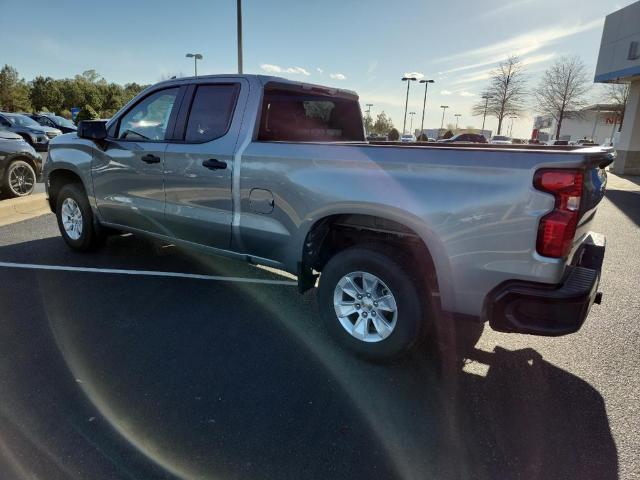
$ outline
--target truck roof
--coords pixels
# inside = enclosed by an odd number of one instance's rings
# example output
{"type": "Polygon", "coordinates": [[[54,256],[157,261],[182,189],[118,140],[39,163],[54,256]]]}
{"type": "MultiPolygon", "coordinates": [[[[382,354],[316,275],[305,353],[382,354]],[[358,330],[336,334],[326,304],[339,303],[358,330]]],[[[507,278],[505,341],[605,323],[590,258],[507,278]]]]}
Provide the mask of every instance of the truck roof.
{"type": "Polygon", "coordinates": [[[307,89],[320,89],[338,94],[351,97],[357,100],[359,97],[355,91],[305,82],[296,81],[277,76],[254,74],[217,74],[213,75],[202,75],[176,78],[158,82],[151,87],[162,84],[180,84],[186,82],[220,79],[230,79],[245,78],[249,80],[257,80],[263,87],[270,83],[278,84],[284,87],[289,86],[289,87],[307,89]]]}

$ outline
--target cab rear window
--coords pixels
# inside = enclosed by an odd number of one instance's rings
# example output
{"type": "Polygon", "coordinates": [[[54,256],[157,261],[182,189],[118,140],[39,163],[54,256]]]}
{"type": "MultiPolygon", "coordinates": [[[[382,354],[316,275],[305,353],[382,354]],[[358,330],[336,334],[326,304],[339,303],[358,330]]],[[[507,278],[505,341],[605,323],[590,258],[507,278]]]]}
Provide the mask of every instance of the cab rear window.
{"type": "Polygon", "coordinates": [[[360,108],[357,99],[344,98],[318,94],[311,92],[271,89],[267,89],[264,93],[258,141],[297,141],[301,142],[324,141],[330,142],[347,141],[364,141],[364,136],[360,108]]]}

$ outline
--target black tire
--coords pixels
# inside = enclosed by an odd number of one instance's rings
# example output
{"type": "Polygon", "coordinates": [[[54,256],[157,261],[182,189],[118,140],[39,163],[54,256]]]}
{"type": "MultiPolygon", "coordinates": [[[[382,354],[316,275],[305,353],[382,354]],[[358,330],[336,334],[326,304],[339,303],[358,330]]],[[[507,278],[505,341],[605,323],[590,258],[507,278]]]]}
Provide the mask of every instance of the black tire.
{"type": "Polygon", "coordinates": [[[68,246],[77,251],[84,252],[94,250],[102,244],[103,236],[97,231],[94,217],[84,189],[82,185],[77,183],[73,183],[62,186],[57,196],[56,213],[59,228],[61,235],[68,246]],[[63,224],[63,214],[62,216],[63,205],[66,199],[72,199],[78,207],[82,217],[82,229],[78,239],[72,238],[67,232],[63,224]]]}
{"type": "MultiPolygon", "coordinates": [[[[37,179],[37,176],[34,169],[27,161],[15,159],[6,168],[2,186],[3,195],[9,198],[27,196],[33,193],[37,179]],[[13,187],[11,184],[12,173],[19,171],[21,177],[26,177],[24,180],[30,183],[30,185],[27,190],[21,191],[22,186],[13,187]]],[[[24,188],[28,187],[25,183],[24,188]]]]}
{"type": "Polygon", "coordinates": [[[355,246],[342,251],[331,258],[324,267],[319,281],[318,298],[320,314],[326,327],[339,343],[359,355],[368,359],[383,362],[397,359],[407,353],[422,340],[427,321],[426,314],[431,312],[428,302],[428,296],[422,286],[422,282],[413,278],[402,253],[390,248],[384,249],[366,246],[355,246]],[[386,338],[373,342],[366,342],[355,337],[344,328],[338,319],[334,306],[334,292],[340,280],[350,272],[366,272],[374,275],[384,282],[395,298],[397,309],[397,317],[394,328],[386,338]]]}

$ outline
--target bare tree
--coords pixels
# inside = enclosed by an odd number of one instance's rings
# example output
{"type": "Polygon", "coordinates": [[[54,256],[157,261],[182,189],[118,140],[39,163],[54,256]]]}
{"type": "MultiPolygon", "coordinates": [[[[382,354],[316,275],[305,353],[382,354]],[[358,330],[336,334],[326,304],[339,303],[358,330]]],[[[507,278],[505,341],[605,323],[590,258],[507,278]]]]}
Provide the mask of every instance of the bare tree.
{"type": "Polygon", "coordinates": [[[618,128],[618,132],[622,130],[622,126],[624,119],[625,111],[630,89],[630,83],[624,83],[622,84],[612,84],[608,85],[607,100],[614,104],[614,108],[619,112],[620,118],[620,123],[618,128]]]}
{"type": "Polygon", "coordinates": [[[586,105],[585,96],[591,87],[587,77],[585,65],[578,56],[566,56],[559,59],[549,68],[545,71],[539,84],[534,91],[534,96],[537,103],[537,107],[540,112],[549,115],[556,120],[557,124],[555,139],[559,139],[563,120],[579,116],[579,110],[586,105]]]}
{"type": "Polygon", "coordinates": [[[498,121],[497,135],[501,133],[504,119],[509,116],[520,116],[523,110],[526,93],[525,83],[526,79],[524,73],[524,66],[517,56],[512,56],[501,62],[497,68],[491,72],[490,83],[487,89],[482,92],[484,99],[476,104],[472,107],[472,114],[482,116],[485,112],[485,106],[487,115],[496,117],[498,121]],[[485,100],[488,95],[489,99],[485,100]]]}

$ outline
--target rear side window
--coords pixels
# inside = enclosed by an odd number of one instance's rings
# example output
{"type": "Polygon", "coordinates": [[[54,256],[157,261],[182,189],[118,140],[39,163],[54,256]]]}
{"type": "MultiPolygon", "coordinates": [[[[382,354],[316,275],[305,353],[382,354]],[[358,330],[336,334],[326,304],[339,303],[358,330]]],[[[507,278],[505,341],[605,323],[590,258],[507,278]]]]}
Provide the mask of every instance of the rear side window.
{"type": "Polygon", "coordinates": [[[364,141],[364,133],[359,105],[357,99],[340,98],[311,93],[284,90],[270,89],[265,91],[263,102],[258,140],[265,141],[364,141]]]}
{"type": "Polygon", "coordinates": [[[200,143],[210,141],[225,135],[229,128],[234,111],[239,88],[238,84],[220,84],[216,85],[202,85],[197,87],[193,100],[187,124],[185,138],[186,142],[200,143]]]}

